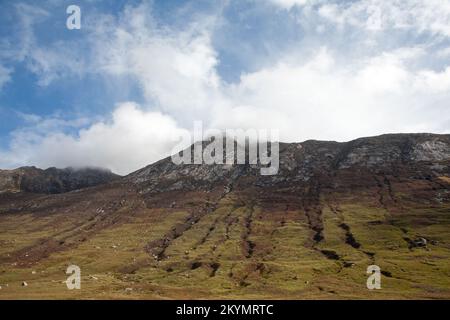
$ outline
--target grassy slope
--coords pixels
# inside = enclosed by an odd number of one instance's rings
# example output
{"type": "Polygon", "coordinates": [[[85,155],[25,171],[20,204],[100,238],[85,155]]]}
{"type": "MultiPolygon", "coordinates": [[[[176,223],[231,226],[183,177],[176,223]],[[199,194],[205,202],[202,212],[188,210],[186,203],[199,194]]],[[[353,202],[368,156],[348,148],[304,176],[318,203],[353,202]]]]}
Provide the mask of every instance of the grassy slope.
{"type": "Polygon", "coordinates": [[[114,213],[120,222],[89,232],[104,219],[95,215],[69,215],[63,211],[45,215],[24,212],[0,216],[0,299],[67,298],[71,299],[110,298],[138,299],[193,298],[273,298],[277,299],[350,298],[376,299],[387,298],[450,298],[450,205],[446,203],[420,206],[396,193],[401,211],[379,204],[378,194],[369,192],[359,195],[340,194],[320,198],[324,240],[316,243],[304,211],[292,208],[268,210],[258,206],[241,203],[232,193],[222,199],[215,210],[207,214],[170,242],[165,251],[166,258],[158,262],[143,249],[153,240],[164,238],[167,232],[186,221],[192,212],[178,208],[122,208],[114,213]],[[17,253],[25,255],[27,246],[39,247],[39,240],[48,238],[65,242],[66,250],[51,250],[50,255],[23,265],[17,253]],[[366,287],[366,267],[372,264],[378,264],[384,273],[381,290],[369,291],[366,287]],[[80,265],[82,272],[82,290],[67,290],[65,270],[69,264],[80,265]],[[423,236],[434,241],[425,248],[409,248],[405,238],[412,238],[423,236]],[[349,232],[357,243],[347,243],[349,232]],[[334,257],[327,257],[324,252],[334,252],[334,257]],[[21,281],[27,281],[28,287],[21,287],[21,281]]]}

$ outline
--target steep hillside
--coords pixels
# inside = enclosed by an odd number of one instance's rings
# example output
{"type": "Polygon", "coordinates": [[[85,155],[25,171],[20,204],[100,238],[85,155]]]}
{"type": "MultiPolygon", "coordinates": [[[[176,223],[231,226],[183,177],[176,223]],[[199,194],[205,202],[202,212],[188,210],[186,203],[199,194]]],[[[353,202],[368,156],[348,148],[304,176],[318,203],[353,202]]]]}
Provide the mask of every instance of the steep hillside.
{"type": "Polygon", "coordinates": [[[0,298],[283,298],[287,299],[334,298],[450,298],[450,135],[399,134],[357,139],[347,143],[312,141],[280,145],[280,169],[277,175],[261,176],[258,165],[175,165],[167,158],[122,178],[100,186],[69,193],[46,195],[30,193],[1,193],[0,201],[0,298]],[[65,270],[69,264],[79,265],[82,271],[82,289],[70,291],[62,281],[66,280],[65,270]],[[367,267],[373,264],[380,266],[382,273],[382,289],[370,291],[366,287],[367,267]]]}

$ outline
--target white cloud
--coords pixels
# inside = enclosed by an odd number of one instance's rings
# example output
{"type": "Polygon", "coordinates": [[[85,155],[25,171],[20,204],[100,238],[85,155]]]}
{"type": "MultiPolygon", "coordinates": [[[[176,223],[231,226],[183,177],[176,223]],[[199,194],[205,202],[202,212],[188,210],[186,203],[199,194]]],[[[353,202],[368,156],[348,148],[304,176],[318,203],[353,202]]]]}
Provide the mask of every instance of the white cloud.
{"type": "Polygon", "coordinates": [[[74,45],[62,42],[58,42],[48,47],[42,47],[35,45],[31,48],[26,59],[29,70],[38,76],[38,84],[42,86],[49,86],[53,81],[70,76],[78,76],[80,79],[87,72],[88,68],[83,60],[79,58],[75,55],[74,45]]]}
{"type": "Polygon", "coordinates": [[[18,48],[14,48],[14,58],[22,62],[31,52],[32,54],[33,49],[36,44],[36,40],[34,34],[34,28],[36,24],[38,24],[46,19],[50,16],[49,12],[39,7],[18,2],[15,6],[17,18],[17,24],[20,28],[19,33],[18,44],[18,48]]]}
{"type": "MultiPolygon", "coordinates": [[[[79,54],[80,42],[75,40],[71,41],[57,41],[53,43],[45,45],[41,44],[36,38],[35,29],[39,24],[44,22],[51,17],[50,13],[36,5],[31,5],[20,2],[14,5],[18,31],[17,39],[14,41],[3,41],[0,53],[0,57],[11,65],[18,63],[24,63],[29,70],[37,76],[39,85],[43,86],[47,86],[55,80],[69,76],[75,75],[80,77],[89,70],[88,65],[80,58],[84,56],[79,54]]],[[[0,81],[2,72],[0,68],[0,81]]],[[[8,69],[11,73],[12,67],[8,69]]]]}
{"type": "Polygon", "coordinates": [[[243,76],[240,83],[234,86],[230,94],[237,106],[217,119],[222,126],[232,125],[228,115],[232,115],[231,121],[236,121],[243,126],[278,127],[284,140],[299,141],[306,139],[347,140],[362,136],[380,134],[388,132],[411,132],[419,128],[427,131],[440,132],[449,128],[442,127],[450,117],[441,113],[448,108],[447,102],[450,98],[449,69],[437,72],[428,69],[415,71],[408,68],[410,60],[415,58],[417,53],[408,53],[406,49],[382,54],[378,56],[362,59],[351,64],[341,65],[335,62],[332,54],[323,48],[310,60],[304,63],[295,62],[278,64],[260,71],[243,76]]]}
{"type": "Polygon", "coordinates": [[[450,47],[446,47],[446,48],[441,49],[436,53],[437,57],[445,58],[449,58],[450,56],[450,47]]]}
{"type": "Polygon", "coordinates": [[[320,6],[319,13],[324,17],[340,25],[347,25],[377,31],[388,29],[394,29],[413,30],[420,33],[425,32],[450,37],[450,2],[439,0],[395,0],[391,1],[377,0],[358,0],[360,1],[346,2],[326,3],[320,6]]]}
{"type": "Polygon", "coordinates": [[[313,4],[318,2],[321,0],[268,0],[272,3],[281,7],[285,9],[291,9],[292,7],[299,6],[303,6],[309,4],[313,4]]]}
{"type": "Polygon", "coordinates": [[[85,129],[81,129],[77,136],[64,134],[59,130],[63,127],[71,126],[76,127],[84,123],[83,120],[70,123],[62,123],[57,119],[47,119],[47,123],[36,126],[18,130],[14,133],[10,152],[0,154],[3,166],[14,167],[24,163],[47,167],[56,165],[60,167],[73,166],[85,166],[106,167],[117,173],[125,174],[158,160],[163,156],[168,156],[176,142],[176,138],[184,134],[185,130],[177,128],[173,119],[158,112],[145,112],[137,105],[133,103],[122,103],[115,110],[110,121],[97,122],[85,129]]]}
{"type": "Polygon", "coordinates": [[[12,70],[9,68],[7,68],[0,64],[0,91],[5,84],[10,81],[11,77],[12,70]]]}
{"type": "Polygon", "coordinates": [[[174,30],[159,27],[153,22],[148,5],[144,4],[136,8],[129,7],[118,21],[111,21],[94,27],[97,31],[93,40],[94,44],[95,68],[100,72],[105,72],[117,76],[133,76],[139,81],[146,99],[162,111],[172,114],[177,114],[178,121],[189,126],[195,118],[208,118],[209,111],[220,94],[220,79],[216,71],[217,60],[216,53],[211,44],[210,26],[197,22],[188,26],[183,30],[174,30]]]}

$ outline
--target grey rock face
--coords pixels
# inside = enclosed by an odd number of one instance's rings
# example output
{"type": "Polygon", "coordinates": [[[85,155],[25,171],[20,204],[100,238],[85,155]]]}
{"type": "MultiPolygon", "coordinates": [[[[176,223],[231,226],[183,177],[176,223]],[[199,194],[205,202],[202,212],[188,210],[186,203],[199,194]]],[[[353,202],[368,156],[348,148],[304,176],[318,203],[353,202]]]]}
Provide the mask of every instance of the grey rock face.
{"type": "Polygon", "coordinates": [[[394,173],[400,169],[418,173],[431,174],[448,174],[450,161],[450,135],[420,134],[389,134],[374,137],[362,138],[342,143],[331,141],[319,141],[311,140],[300,143],[280,143],[280,166],[278,174],[271,176],[261,176],[259,172],[260,165],[197,165],[193,164],[177,165],[172,162],[170,157],[130,174],[125,180],[139,186],[142,193],[178,190],[208,189],[216,183],[231,183],[241,177],[251,178],[254,185],[259,186],[290,186],[305,183],[318,176],[329,177],[344,172],[356,172],[360,170],[369,171],[374,170],[394,173]]]}
{"type": "Polygon", "coordinates": [[[418,161],[442,161],[450,158],[450,150],[448,142],[441,140],[437,138],[435,138],[419,143],[414,146],[413,153],[413,158],[418,161]]]}

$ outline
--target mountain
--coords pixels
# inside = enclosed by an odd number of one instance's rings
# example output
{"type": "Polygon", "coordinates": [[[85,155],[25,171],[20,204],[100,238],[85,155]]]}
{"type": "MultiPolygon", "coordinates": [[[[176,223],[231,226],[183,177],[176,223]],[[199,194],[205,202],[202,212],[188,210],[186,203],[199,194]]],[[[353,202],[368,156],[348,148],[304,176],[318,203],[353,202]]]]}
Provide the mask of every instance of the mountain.
{"type": "Polygon", "coordinates": [[[58,193],[62,193],[106,183],[119,178],[119,176],[105,169],[89,168],[67,168],[63,169],[51,168],[44,170],[33,167],[22,167],[14,170],[0,170],[0,192],[26,192],[52,194],[58,193]]]}
{"type": "Polygon", "coordinates": [[[420,134],[391,134],[374,137],[362,138],[343,143],[311,140],[300,143],[280,143],[280,165],[278,174],[266,176],[260,174],[260,165],[175,165],[169,157],[124,177],[94,187],[74,192],[48,195],[26,192],[0,194],[0,284],[0,298],[20,297],[71,298],[270,298],[278,299],[345,298],[450,298],[450,135],[420,134]],[[71,263],[80,266],[82,273],[82,290],[66,290],[64,272],[71,263]],[[381,268],[382,290],[367,290],[367,267],[375,264],[381,268]],[[29,284],[25,289],[19,286],[24,280],[29,284]]]}
{"type": "Polygon", "coordinates": [[[392,134],[375,137],[363,138],[344,143],[311,140],[300,143],[280,143],[280,169],[277,175],[265,176],[260,174],[260,165],[237,165],[233,166],[215,165],[177,165],[167,158],[131,174],[124,180],[142,188],[146,192],[154,191],[189,190],[201,188],[210,189],[217,184],[232,183],[244,177],[251,180],[254,186],[265,187],[311,185],[315,181],[325,179],[324,184],[331,184],[334,180],[338,181],[346,172],[354,176],[356,170],[360,176],[365,170],[369,173],[382,173],[399,174],[406,170],[414,171],[418,174],[433,174],[448,173],[448,168],[445,164],[450,158],[450,135],[416,134],[392,134]]]}

